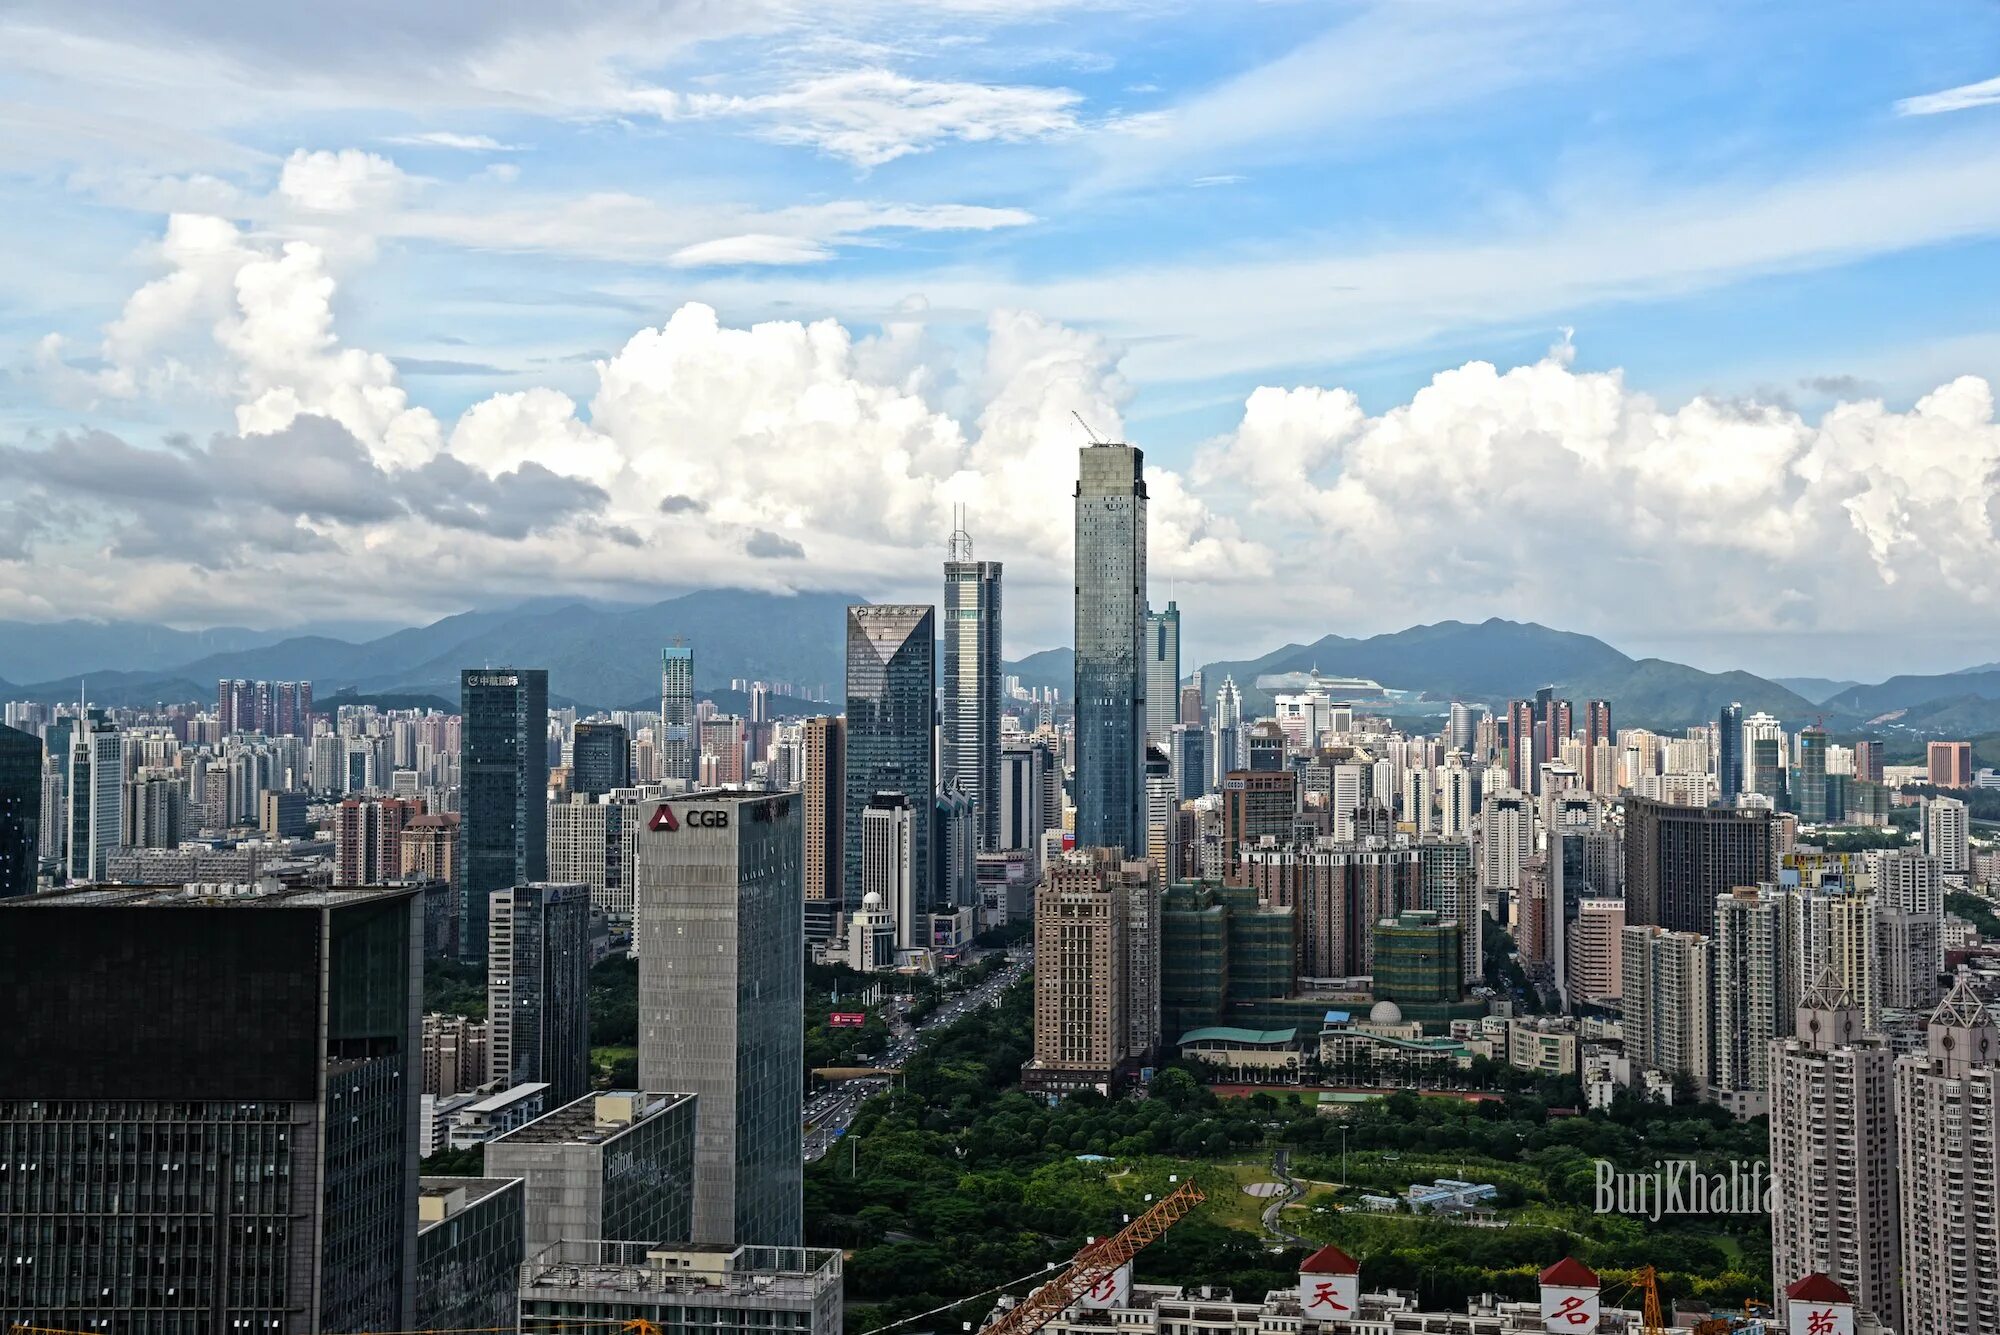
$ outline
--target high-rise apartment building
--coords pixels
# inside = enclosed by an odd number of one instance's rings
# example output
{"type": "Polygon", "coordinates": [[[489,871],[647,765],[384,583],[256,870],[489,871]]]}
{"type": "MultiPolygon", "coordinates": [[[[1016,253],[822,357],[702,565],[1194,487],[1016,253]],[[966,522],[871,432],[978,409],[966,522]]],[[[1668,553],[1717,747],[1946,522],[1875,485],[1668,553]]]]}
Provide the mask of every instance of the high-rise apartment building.
{"type": "MultiPolygon", "coordinates": [[[[404,878],[411,881],[441,881],[454,885],[460,816],[456,813],[419,815],[409,818],[402,831],[400,861],[404,878]]],[[[452,917],[458,916],[455,908],[452,917]]]]}
{"type": "Polygon", "coordinates": [[[941,785],[973,799],[978,852],[992,852],[1002,847],[999,841],[1002,587],[1002,563],[973,560],[972,541],[961,525],[953,532],[945,573],[941,738],[941,785]]]}
{"type": "Polygon", "coordinates": [[[1576,917],[1567,927],[1565,996],[1577,1004],[1600,1005],[1619,998],[1623,979],[1622,954],[1625,907],[1623,899],[1587,898],[1578,901],[1576,917]]]}
{"type": "Polygon", "coordinates": [[[40,737],[0,724],[0,899],[32,894],[37,887],[44,788],[44,749],[40,737]]]}
{"type": "Polygon", "coordinates": [[[1899,1058],[1894,1065],[1897,1187],[1900,1208],[1903,1335],[1962,1335],[1966,1332],[2000,1330],[2000,1288],[1993,1283],[1993,1259],[2000,1256],[2000,1034],[1968,977],[1962,975],[1930,1020],[1923,1052],[1899,1058]]]}
{"type": "Polygon", "coordinates": [[[438,1013],[423,1015],[421,1032],[422,1094],[434,1096],[449,1096],[476,1089],[489,1081],[490,1030],[488,1021],[438,1013]]]}
{"type": "Polygon", "coordinates": [[[1868,1034],[1860,1005],[1830,967],[1804,992],[1795,1015],[1792,1035],[1770,1043],[1770,1166],[1773,1179],[1772,1248],[1774,1293],[1815,1272],[1832,1277],[1887,1325],[1900,1329],[1897,1163],[1895,1155],[1893,1053],[1884,1039],[1868,1034]]]}
{"type": "Polygon", "coordinates": [[[588,1001],[590,890],[582,884],[537,883],[493,891],[489,899],[488,954],[489,1078],[515,1085],[531,1082],[547,1083],[549,1105],[566,1104],[582,1096],[589,1088],[590,1065],[588,1001]]]}
{"type": "Polygon", "coordinates": [[[1970,870],[1969,822],[1967,805],[1960,799],[1940,796],[1925,799],[1923,805],[1924,831],[1924,852],[1937,860],[1944,873],[1962,873],[1970,870]]]}
{"type": "Polygon", "coordinates": [[[1879,740],[1865,739],[1854,743],[1854,776],[1857,781],[1878,784],[1883,783],[1885,758],[1882,744],[1879,740]]]}
{"type": "Polygon", "coordinates": [[[1170,600],[1164,611],[1147,610],[1145,627],[1146,721],[1146,741],[1149,745],[1167,749],[1171,729],[1177,721],[1180,681],[1181,616],[1176,602],[1170,600]]]}
{"type": "Polygon", "coordinates": [[[1509,785],[1524,793],[1533,793],[1536,781],[1535,737],[1536,733],[1535,702],[1530,700],[1512,700],[1507,703],[1505,715],[1508,755],[1507,767],[1509,785]]]}
{"type": "Polygon", "coordinates": [[[1488,795],[1480,814],[1482,832],[1481,886],[1485,889],[1517,890],[1521,882],[1521,867],[1532,853],[1535,843],[1535,811],[1533,803],[1524,790],[1507,790],[1488,795]]]}
{"type": "Polygon", "coordinates": [[[483,960],[487,947],[488,896],[494,891],[547,880],[548,695],[545,669],[477,668],[461,673],[460,844],[457,865],[460,898],[459,951],[467,961],[483,960]]]}
{"type": "Polygon", "coordinates": [[[1621,944],[1621,1002],[1625,1050],[1635,1074],[1646,1069],[1691,1082],[1697,1092],[1706,1087],[1711,1071],[1710,1033],[1713,1022],[1711,999],[1711,940],[1703,933],[1669,931],[1657,926],[1639,924],[1623,928],[1621,944]]]}
{"type": "Polygon", "coordinates": [[[700,750],[694,701],[694,653],[691,647],[676,645],[662,650],[660,733],[658,740],[662,777],[669,785],[677,783],[685,790],[693,788],[697,781],[700,750]]]}
{"type": "Polygon", "coordinates": [[[240,733],[309,738],[312,734],[313,692],[311,682],[222,679],[217,682],[216,718],[218,735],[225,738],[240,733]]]}
{"type": "Polygon", "coordinates": [[[908,798],[914,817],[913,844],[916,867],[928,870],[933,854],[934,796],[937,790],[933,740],[935,619],[932,607],[921,605],[857,605],[848,607],[846,627],[846,759],[843,802],[844,903],[851,909],[861,900],[861,820],[868,803],[879,793],[898,792],[908,798]]]}
{"type": "Polygon", "coordinates": [[[1628,923],[1660,926],[1676,931],[1712,932],[1716,897],[1736,887],[1772,881],[1773,843],[1769,810],[1719,807],[1687,807],[1636,797],[1626,800],[1625,887],[1628,923]]]}
{"type": "Polygon", "coordinates": [[[1605,785],[1610,776],[1600,774],[1600,746],[1616,740],[1612,722],[1611,702],[1603,699],[1586,700],[1583,742],[1582,771],[1585,788],[1594,793],[1605,791],[1605,785]]]}
{"type": "Polygon", "coordinates": [[[1732,803],[1745,789],[1743,711],[1740,703],[1731,701],[1720,709],[1717,722],[1717,775],[1719,796],[1724,804],[1732,803]]]}
{"type": "Polygon", "coordinates": [[[67,846],[69,880],[80,884],[108,879],[108,857],[125,842],[123,828],[125,768],[124,734],[99,711],[91,710],[86,720],[79,720],[69,742],[67,846]]]}
{"type": "Polygon", "coordinates": [[[571,792],[597,797],[632,784],[629,731],[620,723],[599,721],[576,723],[572,733],[570,780],[571,792]]]}
{"type": "Polygon", "coordinates": [[[417,1220],[418,1047],[422,929],[412,890],[291,890],[212,896],[110,886],[0,901],[0,986],[11,1021],[0,1035],[0,1135],[12,1169],[0,1175],[0,1308],[11,1320],[47,1328],[172,1335],[188,1332],[407,1330],[413,1326],[417,1220]]]}
{"type": "Polygon", "coordinates": [[[1034,924],[1036,953],[1034,1058],[1022,1074],[1024,1087],[1043,1093],[1093,1089],[1113,1094],[1151,1058],[1160,1041],[1160,882],[1150,861],[1126,859],[1117,849],[1101,848],[1072,853],[1049,867],[1036,897],[1034,924]]]}
{"type": "Polygon", "coordinates": [[[1962,789],[1972,786],[1971,742],[1966,741],[1932,741],[1927,744],[1927,778],[1932,785],[1944,789],[1962,789]]]}
{"type": "Polygon", "coordinates": [[[380,885],[403,879],[402,835],[410,820],[423,814],[423,801],[392,798],[347,798],[334,809],[335,884],[346,886],[380,885]]]}
{"type": "Polygon", "coordinates": [[[645,1089],[690,1091],[698,1096],[692,1241],[795,1247],[803,1234],[803,1179],[799,1137],[802,1113],[803,989],[800,809],[796,794],[710,793],[645,806],[636,846],[640,1084],[645,1089]]]}
{"type": "Polygon", "coordinates": [[[1117,848],[1129,857],[1143,856],[1146,845],[1144,765],[1148,713],[1146,693],[1147,503],[1142,451],[1127,444],[1093,444],[1082,449],[1075,498],[1075,748],[1076,842],[1079,848],[1117,848]]]}
{"type": "Polygon", "coordinates": [[[1242,885],[1241,866],[1248,851],[1266,837],[1280,843],[1289,842],[1297,810],[1297,775],[1288,769],[1268,772],[1235,771],[1224,777],[1222,788],[1225,879],[1242,885]]]}
{"type": "Polygon", "coordinates": [[[1798,935],[1799,896],[1788,891],[1769,886],[1740,886],[1718,896],[1713,910],[1711,1096],[1740,1117],[1754,1117],[1769,1110],[1771,1041],[1789,1035],[1800,993],[1792,944],[1798,935]]]}
{"type": "Polygon", "coordinates": [[[844,902],[844,870],[846,723],[845,716],[820,716],[803,723],[801,791],[803,846],[802,873],[808,932],[822,937],[832,934],[831,912],[844,902]]]}

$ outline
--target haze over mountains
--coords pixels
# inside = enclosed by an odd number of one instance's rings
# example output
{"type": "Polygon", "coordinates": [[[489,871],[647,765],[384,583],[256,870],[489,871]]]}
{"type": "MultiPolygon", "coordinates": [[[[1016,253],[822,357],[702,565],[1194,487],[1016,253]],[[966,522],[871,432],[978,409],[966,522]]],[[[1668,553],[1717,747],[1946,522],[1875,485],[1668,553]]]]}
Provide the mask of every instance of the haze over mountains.
{"type": "MultiPolygon", "coordinates": [[[[414,695],[456,700],[459,669],[486,664],[544,665],[551,673],[551,699],[591,708],[644,707],[657,699],[659,650],[679,637],[697,648],[697,690],[733,709],[732,679],[760,679],[838,700],[844,675],[844,608],[863,599],[842,592],[786,595],[712,589],[640,607],[555,599],[466,613],[367,639],[318,634],[283,637],[232,627],[190,633],[144,623],[0,623],[0,697],[70,700],[85,686],[92,701],[110,706],[211,699],[217,678],[309,679],[321,701],[340,693],[414,695]]],[[[1455,698],[1494,704],[1550,684],[1574,700],[1610,698],[1618,724],[1678,728],[1709,720],[1731,699],[1795,724],[1822,718],[1835,730],[1967,736],[2000,730],[2000,666],[1896,677],[1875,685],[1815,679],[1767,680],[1746,672],[1712,673],[1657,658],[1636,659],[1591,636],[1494,618],[1477,624],[1448,621],[1360,639],[1331,635],[1248,658],[1201,665],[1209,690],[1228,674],[1245,694],[1247,711],[1268,710],[1270,694],[1254,686],[1260,675],[1310,670],[1369,678],[1389,687],[1423,693],[1419,713],[1455,698]]],[[[1072,687],[1073,653],[1057,647],[1005,665],[1028,686],[1072,687]]]]}

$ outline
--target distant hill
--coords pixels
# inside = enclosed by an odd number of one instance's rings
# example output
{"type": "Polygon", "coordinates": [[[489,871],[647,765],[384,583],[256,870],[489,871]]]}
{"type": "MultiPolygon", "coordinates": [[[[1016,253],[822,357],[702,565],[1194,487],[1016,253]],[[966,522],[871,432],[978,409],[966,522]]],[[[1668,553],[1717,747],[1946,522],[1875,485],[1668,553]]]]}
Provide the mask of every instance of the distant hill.
{"type": "Polygon", "coordinates": [[[144,622],[69,620],[49,623],[0,621],[0,677],[13,682],[37,682],[115,668],[130,671],[160,671],[210,653],[237,651],[281,639],[284,632],[260,632],[232,626],[192,632],[144,622]]]}
{"type": "Polygon", "coordinates": [[[1030,654],[1021,659],[1003,664],[1003,673],[1018,676],[1024,688],[1058,688],[1066,700],[1074,689],[1075,656],[1073,648],[1061,647],[1030,654]]]}
{"type": "Polygon", "coordinates": [[[1866,720],[1897,710],[1906,710],[1935,701],[1970,697],[2000,701],[2000,668],[1932,675],[1900,675],[1876,685],[1859,685],[1842,691],[1824,701],[1825,707],[1866,720]]]}
{"type": "MultiPolygon", "coordinates": [[[[714,589],[636,608],[551,599],[507,610],[469,612],[359,643],[323,636],[301,636],[195,658],[164,670],[106,670],[87,673],[88,694],[98,704],[117,706],[212,698],[218,678],[310,680],[321,699],[344,690],[364,695],[417,694],[457,700],[459,670],[484,665],[544,666],[550,673],[550,699],[590,708],[611,708],[658,697],[660,652],[678,636],[695,648],[697,692],[727,691],[733,679],[759,679],[838,694],[844,679],[844,608],[865,599],[836,593],[786,595],[714,589]]],[[[50,700],[76,699],[79,682],[72,675],[9,688],[11,697],[50,700]]]]}
{"type": "Polygon", "coordinates": [[[1615,723],[1677,728],[1713,719],[1721,706],[1733,700],[1791,721],[1813,716],[1814,702],[1781,686],[1744,672],[1715,674],[1659,659],[1635,660],[1591,636],[1494,618],[1478,624],[1449,621],[1358,640],[1329,635],[1308,645],[1289,645],[1255,659],[1217,662],[1203,666],[1204,686],[1211,691],[1226,673],[1244,694],[1246,712],[1269,710],[1272,694],[1254,685],[1260,675],[1317,669],[1325,674],[1370,678],[1389,688],[1419,691],[1433,701],[1464,700],[1499,707],[1508,699],[1528,696],[1541,686],[1552,686],[1578,704],[1592,697],[1612,700],[1615,723]]]}
{"type": "Polygon", "coordinates": [[[1862,684],[1849,680],[1836,680],[1812,677],[1776,677],[1768,680],[1813,702],[1822,702],[1839,693],[1856,687],[1862,684]]]}

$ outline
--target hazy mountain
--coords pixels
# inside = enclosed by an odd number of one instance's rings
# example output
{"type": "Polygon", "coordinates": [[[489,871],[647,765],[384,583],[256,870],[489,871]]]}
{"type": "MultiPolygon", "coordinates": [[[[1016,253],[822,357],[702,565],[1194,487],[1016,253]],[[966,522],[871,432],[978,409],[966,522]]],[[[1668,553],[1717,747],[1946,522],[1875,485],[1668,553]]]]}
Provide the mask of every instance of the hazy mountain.
{"type": "Polygon", "coordinates": [[[1075,655],[1072,648],[1060,647],[1029,654],[1021,659],[1003,664],[1003,673],[1018,676],[1024,688],[1045,688],[1054,687],[1060,690],[1064,699],[1069,697],[1074,688],[1075,655]]]}
{"type": "Polygon", "coordinates": [[[232,626],[191,632],[144,622],[70,620],[50,623],[0,621],[0,678],[15,682],[36,682],[111,669],[130,671],[163,670],[210,653],[242,650],[282,639],[285,632],[260,632],[232,626]]]}
{"type": "Polygon", "coordinates": [[[1852,689],[1862,684],[1851,680],[1836,680],[1813,677],[1776,677],[1768,680],[1813,702],[1822,702],[1841,692],[1852,689]]]}
{"type": "Polygon", "coordinates": [[[2000,669],[1985,669],[1933,675],[1900,675],[1876,685],[1860,685],[1842,691],[1823,701],[1826,708],[1868,719],[1898,710],[1906,710],[1935,701],[1966,697],[2000,701],[2000,669]]]}
{"type": "MultiPolygon", "coordinates": [[[[782,595],[719,589],[694,593],[657,604],[635,607],[548,600],[505,610],[468,612],[357,644],[326,636],[304,636],[184,661],[164,671],[91,671],[88,694],[101,705],[140,705],[162,700],[210,699],[219,678],[309,679],[321,699],[343,690],[366,694],[425,694],[456,700],[460,668],[487,665],[537,666],[549,669],[551,700],[591,707],[620,707],[658,697],[660,653],[677,635],[696,647],[696,690],[726,690],[735,677],[790,683],[800,691],[822,687],[837,695],[844,679],[844,608],[863,599],[841,594],[782,595]]],[[[75,699],[78,685],[73,675],[10,688],[14,698],[75,699]]]]}
{"type": "Polygon", "coordinates": [[[1205,688],[1211,692],[1226,673],[1244,694],[1246,712],[1268,710],[1271,693],[1254,687],[1259,675],[1317,669],[1324,674],[1368,678],[1388,688],[1419,691],[1433,701],[1466,700],[1498,705],[1548,684],[1579,705],[1590,697],[1613,701],[1614,723],[1676,728],[1713,719],[1723,704],[1739,700],[1748,711],[1765,710],[1789,721],[1813,716],[1813,702],[1776,684],[1743,672],[1715,674],[1659,659],[1635,660],[1594,637],[1493,618],[1477,624],[1449,621],[1358,640],[1330,635],[1307,645],[1290,644],[1256,659],[1210,663],[1202,668],[1205,688]]]}

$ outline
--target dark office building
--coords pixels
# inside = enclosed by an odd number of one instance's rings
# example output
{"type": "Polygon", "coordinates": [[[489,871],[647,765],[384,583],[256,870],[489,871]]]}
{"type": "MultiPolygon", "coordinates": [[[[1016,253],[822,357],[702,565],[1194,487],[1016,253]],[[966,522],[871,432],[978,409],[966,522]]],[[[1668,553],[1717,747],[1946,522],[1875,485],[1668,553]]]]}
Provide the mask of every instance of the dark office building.
{"type": "Polygon", "coordinates": [[[547,1104],[560,1106],[581,1097],[589,1089],[588,978],[590,961],[589,888],[583,885],[538,883],[494,892],[489,900],[488,987],[490,1077],[516,1084],[541,1081],[550,1085],[547,1104]]]}
{"type": "Polygon", "coordinates": [[[1719,794],[1724,804],[1733,802],[1744,790],[1743,720],[1742,705],[1736,701],[1721,707],[1717,723],[1717,767],[1719,794]]]}
{"type": "Polygon", "coordinates": [[[39,737],[0,724],[0,899],[33,894],[37,883],[42,790],[43,748],[39,737]]]}
{"type": "Polygon", "coordinates": [[[1286,739],[1278,724],[1271,720],[1264,720],[1252,725],[1248,732],[1246,749],[1248,771],[1255,773],[1273,773],[1285,770],[1286,739]]]}
{"type": "Polygon", "coordinates": [[[574,725],[571,755],[571,791],[600,797],[613,789],[630,786],[631,778],[629,734],[623,725],[607,722],[581,722],[574,725]]]}
{"type": "Polygon", "coordinates": [[[425,1177],[420,1180],[415,1329],[489,1331],[511,1327],[515,1321],[518,1268],[526,1258],[524,1239],[524,1182],[520,1179],[425,1177]]]}
{"type": "Polygon", "coordinates": [[[488,897],[492,891],[547,880],[547,672],[539,669],[483,668],[464,670],[461,679],[461,792],[458,867],[460,902],[459,950],[468,962],[483,960],[487,946],[488,897]]]}
{"type": "Polygon", "coordinates": [[[857,605],[847,608],[846,729],[843,841],[844,901],[850,912],[861,904],[862,814],[875,794],[895,791],[908,798],[915,813],[911,865],[922,870],[932,867],[933,797],[937,789],[933,741],[935,673],[935,611],[926,605],[857,605]]]}
{"type": "Polygon", "coordinates": [[[1726,807],[1686,807],[1635,797],[1626,801],[1625,878],[1626,923],[1708,934],[1713,932],[1716,897],[1738,886],[1755,885],[1773,878],[1771,813],[1767,810],[1726,807]]]}
{"type": "Polygon", "coordinates": [[[39,1327],[136,1335],[206,1335],[411,1329],[415,1312],[421,945],[412,889],[291,890],[203,898],[171,890],[86,887],[0,904],[0,1109],[0,1272],[0,1314],[39,1327]]]}

